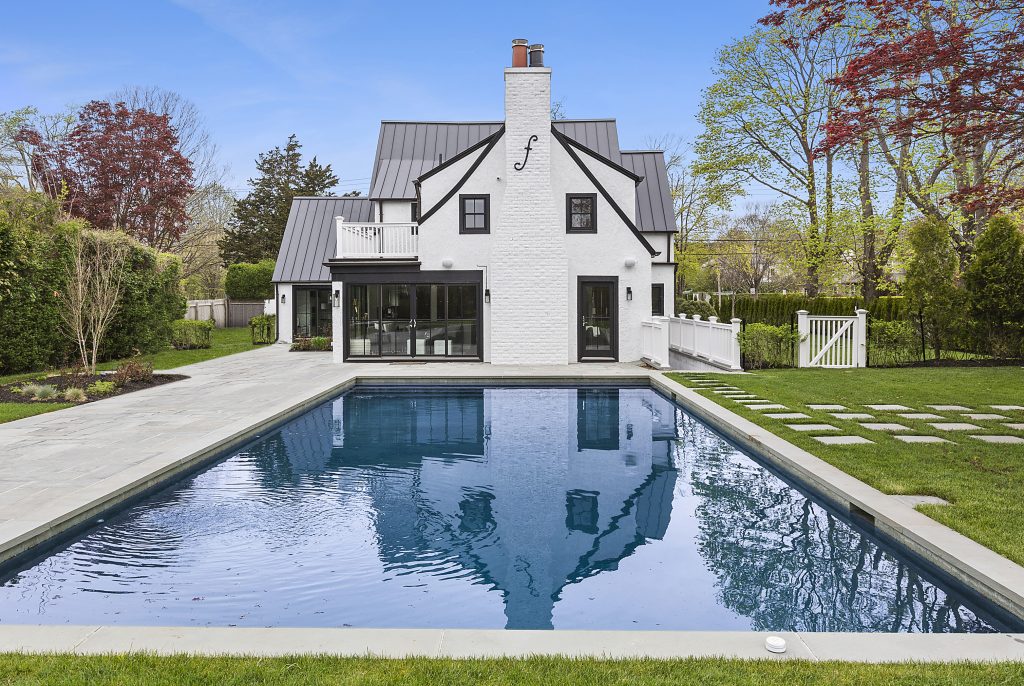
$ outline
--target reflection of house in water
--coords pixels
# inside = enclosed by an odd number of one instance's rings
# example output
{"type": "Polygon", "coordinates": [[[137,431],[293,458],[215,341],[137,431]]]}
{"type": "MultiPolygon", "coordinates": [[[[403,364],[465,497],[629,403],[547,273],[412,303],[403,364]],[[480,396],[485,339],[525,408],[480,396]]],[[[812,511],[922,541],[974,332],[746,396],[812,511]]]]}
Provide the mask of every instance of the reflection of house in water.
{"type": "Polygon", "coordinates": [[[648,391],[625,389],[463,389],[355,390],[337,401],[332,466],[359,469],[356,478],[365,479],[373,504],[381,558],[389,571],[433,571],[452,562],[503,593],[508,628],[551,628],[554,607],[564,586],[606,570],[611,570],[648,539],[661,539],[668,525],[676,474],[669,457],[669,441],[675,438],[674,406],[648,391]]]}

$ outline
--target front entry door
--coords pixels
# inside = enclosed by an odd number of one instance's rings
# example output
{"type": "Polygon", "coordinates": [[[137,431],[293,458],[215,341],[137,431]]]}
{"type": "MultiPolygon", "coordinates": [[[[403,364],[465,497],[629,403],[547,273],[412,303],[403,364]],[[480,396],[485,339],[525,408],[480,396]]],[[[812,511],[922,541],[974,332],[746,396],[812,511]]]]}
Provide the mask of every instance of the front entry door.
{"type": "Polygon", "coordinates": [[[617,279],[613,277],[580,277],[578,285],[578,357],[580,361],[616,360],[618,349],[617,321],[618,317],[617,279]]]}

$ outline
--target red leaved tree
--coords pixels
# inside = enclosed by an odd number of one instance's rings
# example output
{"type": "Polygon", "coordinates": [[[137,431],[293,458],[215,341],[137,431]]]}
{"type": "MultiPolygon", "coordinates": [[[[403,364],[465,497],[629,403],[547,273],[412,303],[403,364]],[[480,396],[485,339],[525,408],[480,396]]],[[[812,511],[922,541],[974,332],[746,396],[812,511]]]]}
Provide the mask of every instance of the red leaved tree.
{"type": "Polygon", "coordinates": [[[1024,3],[1015,0],[771,0],[779,9],[761,22],[782,27],[787,16],[794,13],[815,21],[820,32],[843,26],[857,33],[856,54],[835,82],[850,94],[845,106],[831,117],[824,146],[834,149],[868,138],[877,139],[897,174],[898,192],[905,193],[923,214],[947,221],[954,210],[962,227],[952,236],[963,261],[969,259],[976,231],[996,211],[1024,207],[1024,3]],[[925,140],[938,163],[929,173],[918,176],[901,161],[900,151],[925,140]]]}
{"type": "Polygon", "coordinates": [[[67,211],[73,216],[84,218],[98,229],[118,229],[147,245],[162,251],[168,250],[183,233],[188,219],[186,204],[194,188],[191,162],[179,152],[177,135],[167,116],[142,109],[131,109],[123,104],[94,101],[83,106],[73,129],[61,140],[49,141],[36,132],[22,132],[35,147],[33,166],[47,193],[62,200],[67,211]]]}

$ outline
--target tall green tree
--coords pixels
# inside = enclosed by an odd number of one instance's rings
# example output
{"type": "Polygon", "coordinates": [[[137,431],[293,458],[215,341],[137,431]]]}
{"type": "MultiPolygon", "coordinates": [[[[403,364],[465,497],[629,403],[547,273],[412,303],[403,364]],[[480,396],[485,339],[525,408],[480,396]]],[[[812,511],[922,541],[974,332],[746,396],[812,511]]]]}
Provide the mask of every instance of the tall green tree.
{"type": "Polygon", "coordinates": [[[911,226],[908,233],[908,240],[911,256],[907,263],[904,290],[908,303],[908,316],[919,317],[925,338],[931,345],[936,361],[941,359],[942,350],[947,348],[954,334],[957,323],[962,320],[963,308],[963,294],[956,284],[958,264],[957,254],[953,247],[948,227],[945,223],[934,219],[922,219],[911,226]]]}
{"type": "Polygon", "coordinates": [[[338,184],[338,178],[333,172],[330,165],[321,165],[314,156],[304,167],[302,163],[301,146],[295,134],[291,134],[284,148],[276,147],[258,156],[256,163],[258,176],[249,180],[250,192],[238,202],[224,236],[218,243],[224,265],[242,262],[256,263],[263,259],[275,259],[281,243],[292,200],[296,196],[315,196],[324,195],[338,184]]]}
{"type": "Polygon", "coordinates": [[[964,281],[972,314],[979,326],[983,347],[992,353],[1001,356],[1015,357],[1021,354],[1021,339],[1024,332],[1024,236],[1011,219],[1005,216],[999,216],[989,221],[987,228],[976,240],[974,258],[964,274],[964,281]]]}

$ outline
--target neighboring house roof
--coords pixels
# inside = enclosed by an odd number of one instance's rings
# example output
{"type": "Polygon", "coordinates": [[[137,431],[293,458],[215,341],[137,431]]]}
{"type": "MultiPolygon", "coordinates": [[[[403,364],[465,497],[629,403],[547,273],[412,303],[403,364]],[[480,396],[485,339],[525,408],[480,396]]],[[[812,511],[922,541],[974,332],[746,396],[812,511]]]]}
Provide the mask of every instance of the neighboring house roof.
{"type": "Polygon", "coordinates": [[[372,220],[369,198],[311,197],[298,197],[293,200],[273,276],[273,282],[329,282],[331,278],[329,269],[323,265],[324,261],[335,254],[336,243],[335,216],[343,216],[349,222],[368,222],[372,220]]]}
{"type": "Polygon", "coordinates": [[[643,178],[637,188],[636,212],[638,228],[642,231],[675,231],[674,207],[669,187],[664,153],[660,151],[621,151],[622,165],[643,178]]]}

